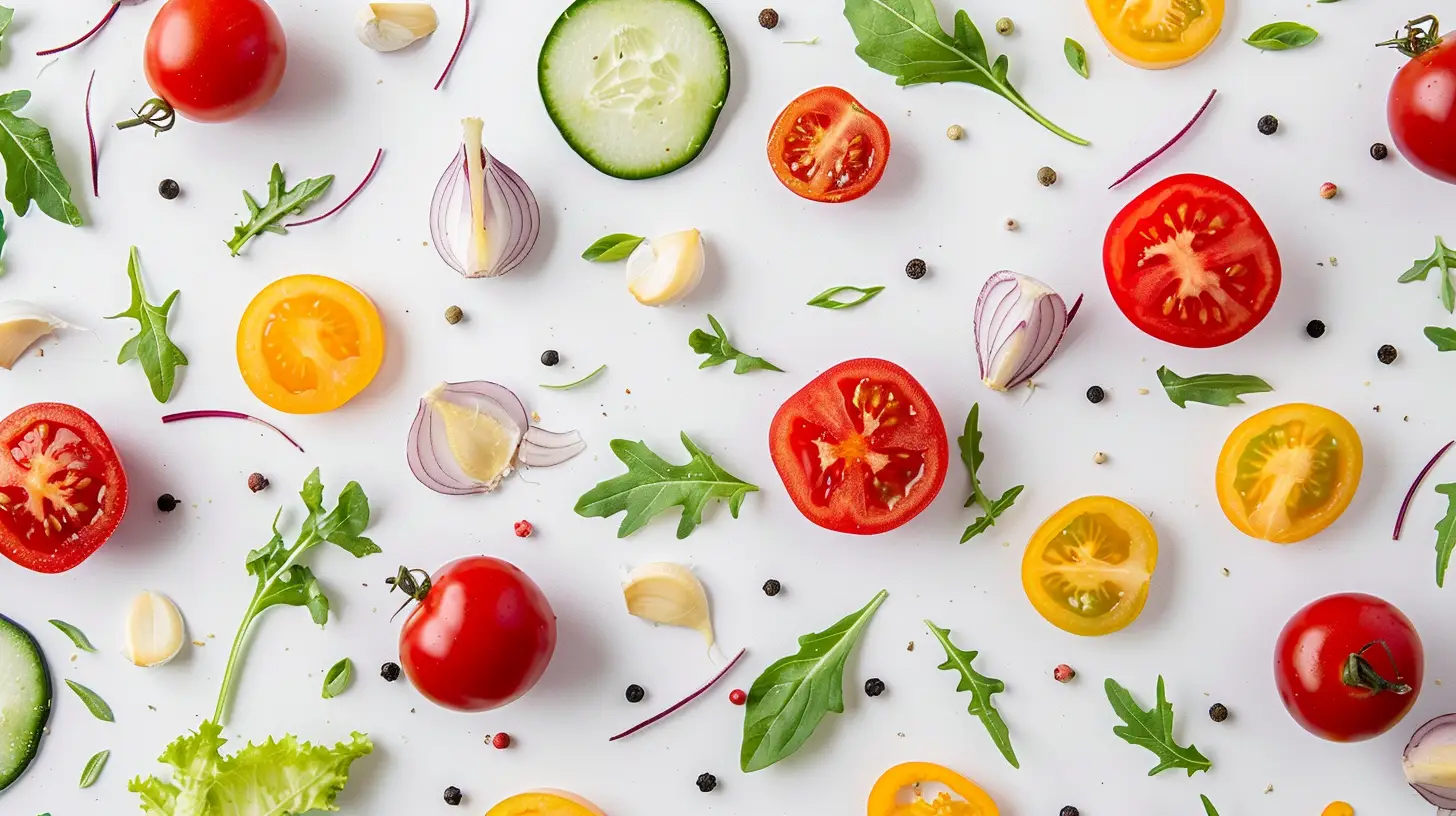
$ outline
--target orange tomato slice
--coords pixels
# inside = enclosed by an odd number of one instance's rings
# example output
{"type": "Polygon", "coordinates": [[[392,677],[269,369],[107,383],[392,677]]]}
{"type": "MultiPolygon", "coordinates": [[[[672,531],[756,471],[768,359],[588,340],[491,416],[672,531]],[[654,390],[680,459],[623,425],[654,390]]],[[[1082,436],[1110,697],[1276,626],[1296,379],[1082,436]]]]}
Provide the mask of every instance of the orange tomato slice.
{"type": "Polygon", "coordinates": [[[254,395],[273,409],[294,414],[323,413],[340,407],[362,391],[377,376],[386,346],[382,318],[369,298],[353,286],[325,276],[301,275],[280,279],[265,287],[246,308],[238,329],[237,352],[242,377],[254,395]]]}
{"type": "Polygon", "coordinates": [[[583,798],[564,791],[548,789],[543,789],[516,795],[502,801],[490,809],[485,816],[605,816],[604,812],[583,798]]]}
{"type": "Polygon", "coordinates": [[[868,799],[867,816],[999,816],[999,810],[990,796],[971,780],[941,765],[925,762],[908,762],[890,768],[876,782],[868,799]],[[921,786],[933,784],[950,790],[936,792],[930,800],[925,799],[921,786]],[[901,793],[910,788],[911,798],[907,799],[901,793]]]}
{"type": "Polygon", "coordinates": [[[1128,64],[1147,69],[1170,68],[1192,60],[1211,44],[1220,32],[1225,12],[1225,0],[1088,0],[1089,8],[1101,34],[1116,55],[1128,64]]]}

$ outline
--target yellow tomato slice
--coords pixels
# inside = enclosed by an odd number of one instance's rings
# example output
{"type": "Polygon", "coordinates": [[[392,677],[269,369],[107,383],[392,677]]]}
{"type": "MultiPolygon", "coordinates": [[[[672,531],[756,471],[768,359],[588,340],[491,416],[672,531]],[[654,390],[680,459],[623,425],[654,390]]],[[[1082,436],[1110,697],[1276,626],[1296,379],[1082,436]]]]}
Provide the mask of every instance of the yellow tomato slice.
{"type": "Polygon", "coordinates": [[[1342,416],[1325,408],[1307,404],[1288,404],[1263,411],[1242,422],[1229,436],[1220,454],[1216,474],[1218,500],[1230,522],[1247,535],[1283,545],[1303,540],[1327,528],[1343,513],[1355,496],[1363,466],[1363,448],[1355,428],[1342,416]]]}
{"type": "Polygon", "coordinates": [[[1225,12],[1225,0],[1088,0],[1089,9],[1100,32],[1110,47],[1119,58],[1134,66],[1150,69],[1170,68],[1190,61],[1210,45],[1220,32],[1225,12]]]}
{"type": "Polygon", "coordinates": [[[349,284],[324,276],[300,275],[281,279],[264,288],[246,308],[238,329],[237,350],[241,373],[250,390],[264,403],[282,412],[300,414],[328,412],[345,404],[370,384],[381,366],[385,345],[384,327],[378,311],[366,295],[349,284]]]}
{"type": "Polygon", "coordinates": [[[1035,533],[1025,551],[1022,567],[1023,588],[1032,605],[1047,621],[1069,633],[1086,636],[1104,635],[1122,629],[1138,617],[1145,605],[1158,554],[1158,540],[1151,522],[1136,508],[1115,498],[1096,496],[1073,501],[1046,520],[1035,533]]]}
{"type": "Polygon", "coordinates": [[[497,804],[487,812],[486,816],[605,816],[604,812],[583,798],[564,791],[548,789],[542,789],[513,796],[497,804]]]}
{"type": "Polygon", "coordinates": [[[989,795],[972,781],[949,769],[934,763],[910,762],[891,767],[877,780],[870,794],[867,809],[868,816],[999,816],[999,810],[989,795]],[[929,800],[924,799],[920,786],[933,784],[949,789],[950,793],[939,791],[929,800]]]}

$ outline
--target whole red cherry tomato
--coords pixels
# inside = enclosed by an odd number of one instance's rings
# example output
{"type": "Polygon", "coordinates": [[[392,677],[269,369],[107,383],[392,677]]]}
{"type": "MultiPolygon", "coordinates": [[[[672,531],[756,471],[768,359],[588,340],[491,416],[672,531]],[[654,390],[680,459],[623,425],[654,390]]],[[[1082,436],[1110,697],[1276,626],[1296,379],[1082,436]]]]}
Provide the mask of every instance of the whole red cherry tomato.
{"type": "Polygon", "coordinates": [[[1394,606],[1372,595],[1345,592],[1316,600],[1295,614],[1280,633],[1275,652],[1275,674],[1279,694],[1290,715],[1309,732],[1330,741],[1355,742],[1382,734],[1401,720],[1415,703],[1422,685],[1424,662],[1422,643],[1410,620],[1394,606]]]}
{"type": "Polygon", "coordinates": [[[1429,16],[1410,22],[1404,36],[1383,44],[1393,46],[1411,59],[1397,74],[1391,86],[1387,106],[1388,123],[1397,147],[1404,157],[1423,172],[1449,183],[1456,183],[1456,38],[1441,38],[1436,17],[1429,16]]]}
{"type": "Polygon", "coordinates": [[[528,692],[546,671],[556,645],[556,618],[543,592],[524,572],[506,561],[477,555],[448,563],[430,578],[430,583],[413,594],[420,602],[403,625],[399,641],[400,663],[413,684],[423,695],[440,706],[461,711],[476,712],[502,707],[528,692]]]}
{"type": "Polygon", "coordinates": [[[145,72],[152,90],[183,116],[200,122],[222,122],[236,119],[262,106],[274,95],[282,80],[287,63],[285,34],[275,14],[264,0],[168,0],[158,13],[148,33],[145,50],[145,72]]]}

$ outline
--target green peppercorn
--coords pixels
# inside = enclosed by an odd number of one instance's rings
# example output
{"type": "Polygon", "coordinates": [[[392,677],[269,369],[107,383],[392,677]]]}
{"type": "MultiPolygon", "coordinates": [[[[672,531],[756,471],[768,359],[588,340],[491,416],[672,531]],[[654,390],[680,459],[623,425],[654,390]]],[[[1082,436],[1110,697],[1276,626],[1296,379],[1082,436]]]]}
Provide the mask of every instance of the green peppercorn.
{"type": "Polygon", "coordinates": [[[1002,17],[995,22],[995,29],[999,35],[1010,36],[1015,30],[1015,23],[1008,17],[1002,17]]]}
{"type": "Polygon", "coordinates": [[[444,317],[448,324],[453,325],[458,324],[463,318],[463,310],[458,306],[452,305],[445,310],[444,317]]]}
{"type": "Polygon", "coordinates": [[[1044,166],[1037,171],[1037,180],[1043,187],[1049,187],[1053,185],[1057,182],[1058,178],[1056,171],[1049,167],[1044,166]]]}

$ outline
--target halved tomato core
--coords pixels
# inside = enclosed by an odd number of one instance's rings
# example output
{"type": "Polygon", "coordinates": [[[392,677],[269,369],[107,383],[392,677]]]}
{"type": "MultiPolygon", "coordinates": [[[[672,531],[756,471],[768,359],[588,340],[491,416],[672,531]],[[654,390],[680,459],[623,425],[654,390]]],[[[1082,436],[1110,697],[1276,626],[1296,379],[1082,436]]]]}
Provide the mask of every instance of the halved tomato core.
{"type": "Polygon", "coordinates": [[[1250,440],[1239,457],[1233,484],[1252,528],[1267,533],[1288,529],[1296,522],[1326,509],[1335,499],[1334,486],[1341,472],[1341,444],[1329,428],[1298,419],[1269,428],[1250,440]]]}
{"type": "Polygon", "coordinates": [[[925,471],[925,456],[923,451],[894,447],[880,447],[875,444],[876,433],[892,428],[911,414],[911,408],[903,403],[891,383],[867,379],[843,383],[839,385],[853,429],[838,439],[827,429],[801,418],[795,418],[790,441],[811,486],[811,499],[815,504],[827,507],[845,479],[856,479],[862,483],[866,502],[877,509],[890,510],[908,495],[925,471]]]}
{"type": "MultiPolygon", "coordinates": [[[[320,367],[317,361],[345,362],[360,356],[360,337],[358,325],[350,312],[335,301],[325,296],[307,296],[284,299],[275,304],[264,322],[262,346],[265,361],[273,381],[293,394],[300,394],[318,389],[320,384],[320,367]]],[[[342,371],[328,364],[333,380],[341,379],[342,371]]]]}
{"type": "Polygon", "coordinates": [[[890,149],[890,135],[883,121],[843,90],[835,87],[822,87],[807,92],[796,99],[779,115],[769,135],[768,158],[779,180],[801,197],[823,202],[848,201],[863,195],[876,185],[883,174],[890,149]]]}
{"type": "Polygon", "coordinates": [[[54,553],[103,514],[106,485],[97,463],[102,457],[73,428],[50,421],[36,421],[27,426],[6,442],[8,459],[25,474],[19,483],[0,485],[0,522],[32,551],[54,553]]]}
{"type": "Polygon", "coordinates": [[[1140,589],[1151,575],[1143,564],[1132,562],[1132,538],[1108,516],[1101,513],[1086,513],[1076,517],[1046,546],[1041,555],[1044,571],[1040,581],[1048,598],[1074,614],[1087,618],[1099,618],[1114,610],[1123,600],[1129,589],[1140,589]]]}

